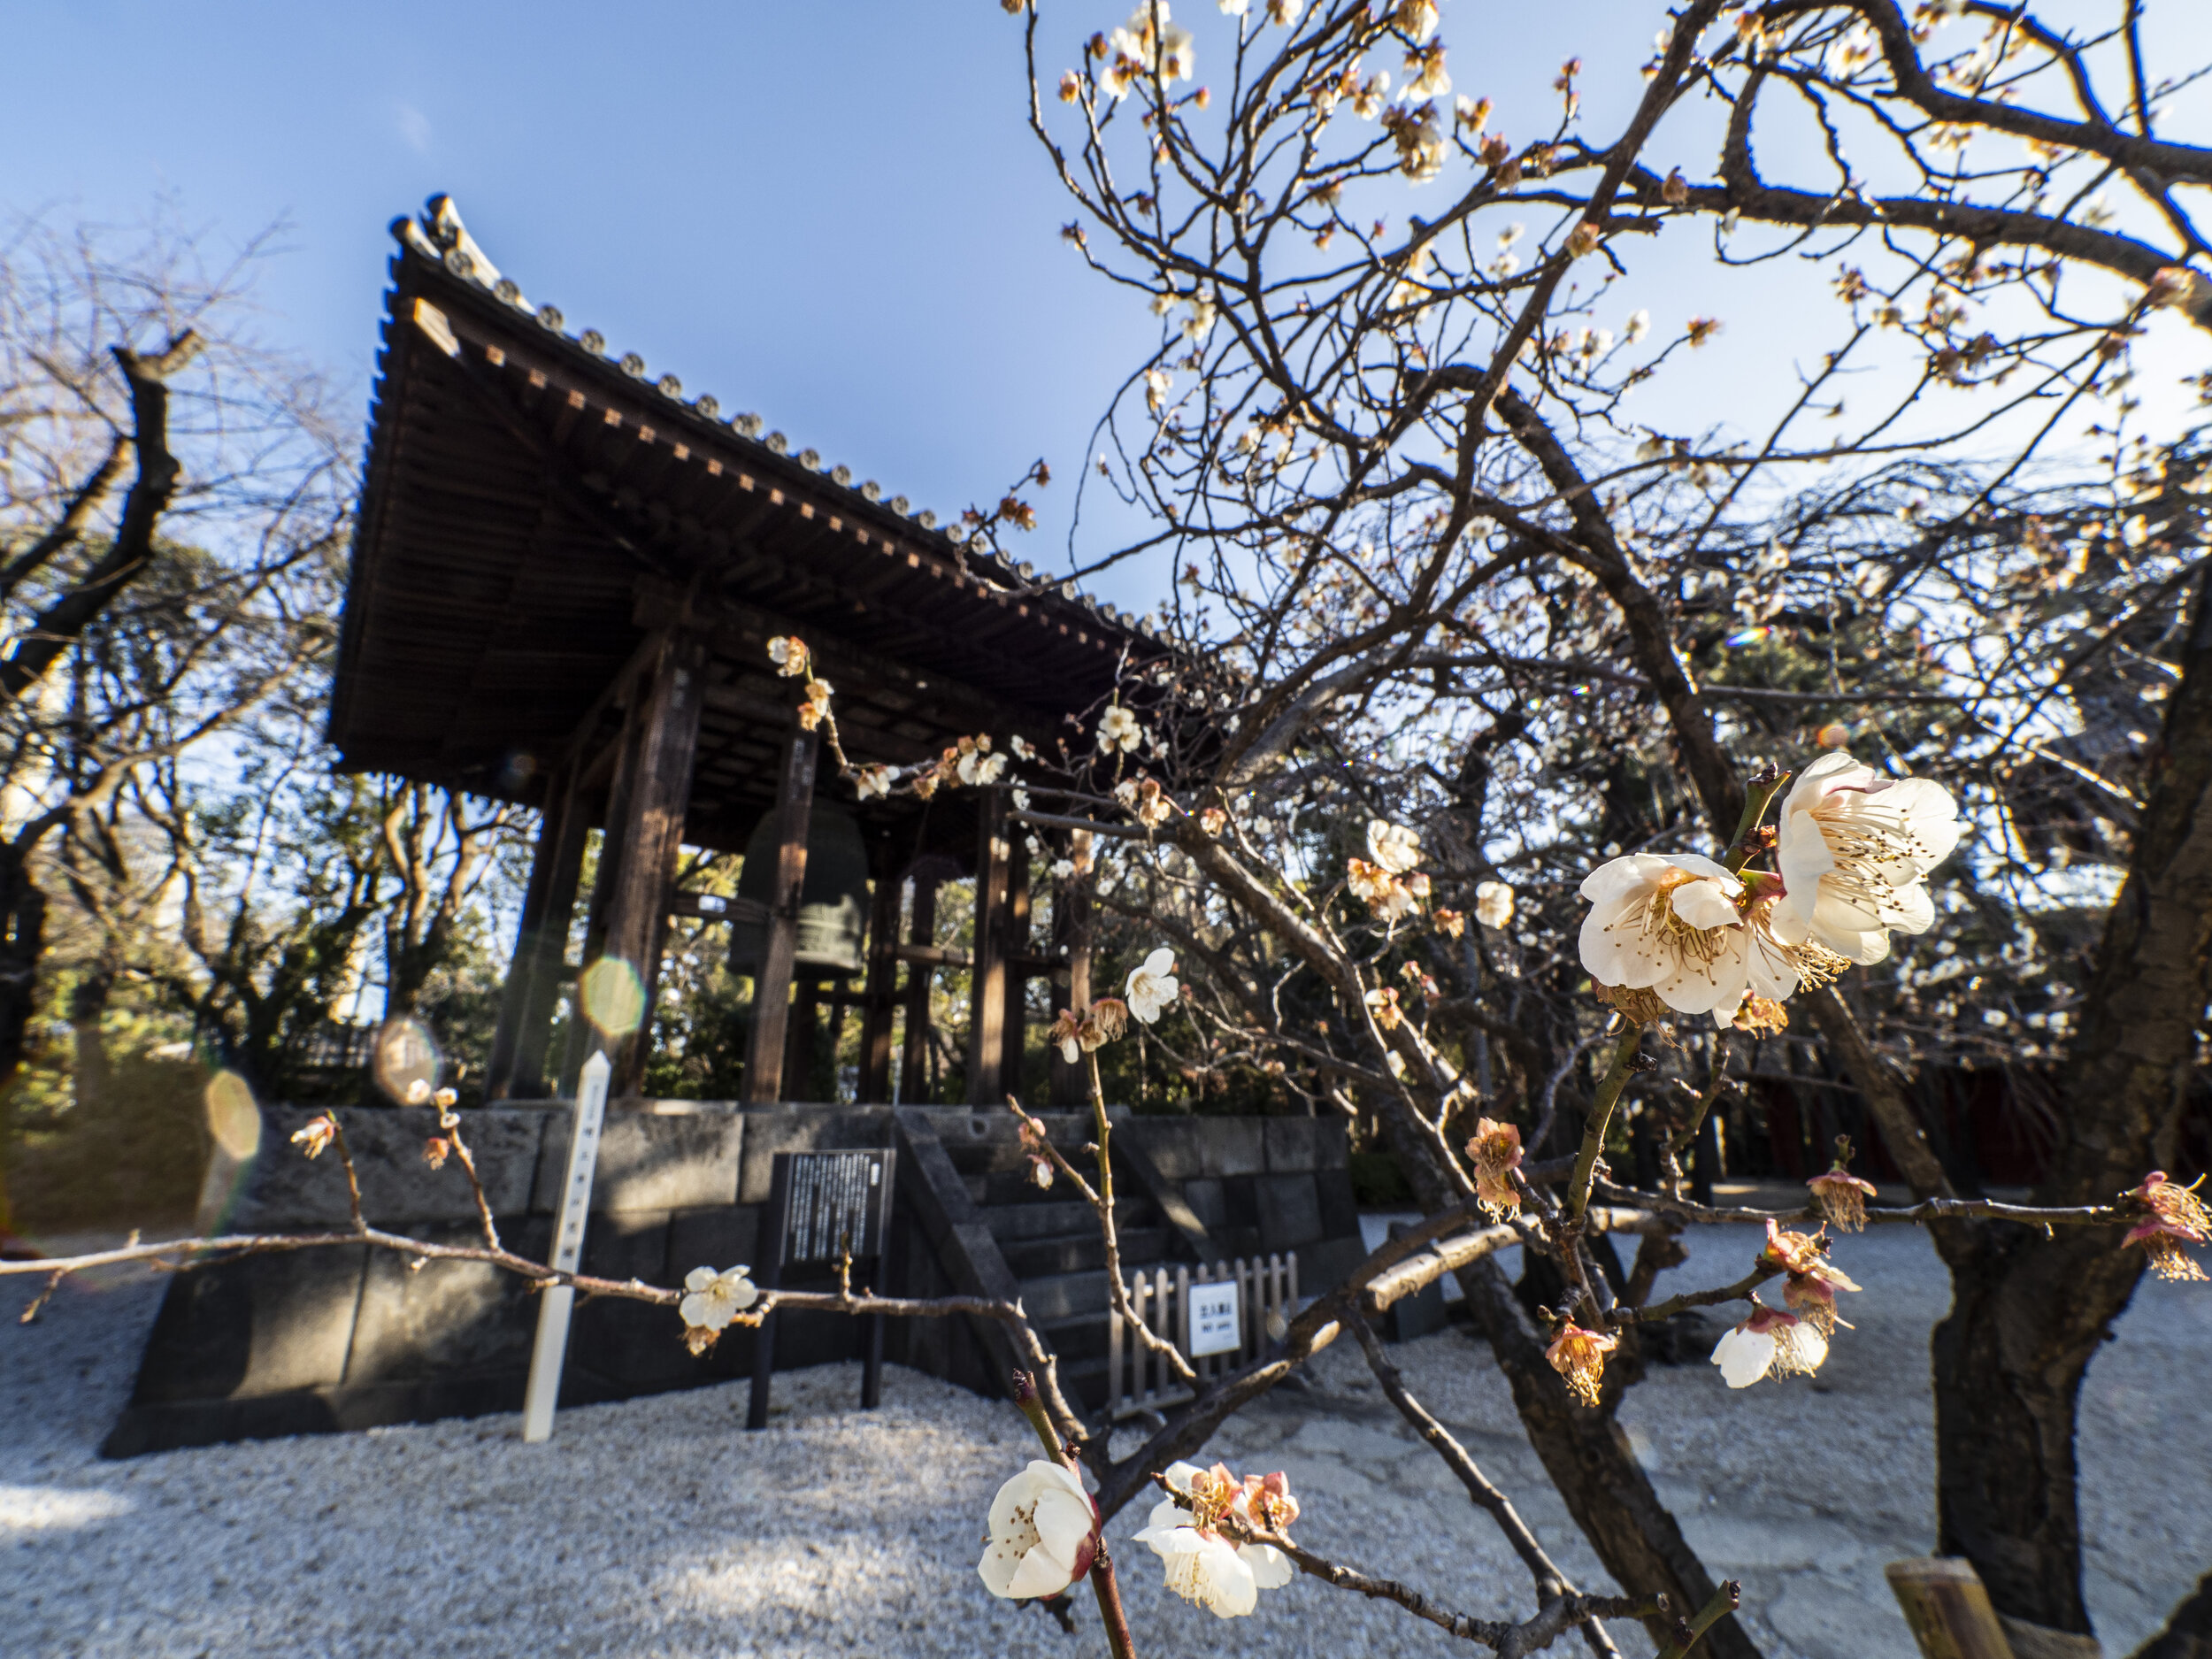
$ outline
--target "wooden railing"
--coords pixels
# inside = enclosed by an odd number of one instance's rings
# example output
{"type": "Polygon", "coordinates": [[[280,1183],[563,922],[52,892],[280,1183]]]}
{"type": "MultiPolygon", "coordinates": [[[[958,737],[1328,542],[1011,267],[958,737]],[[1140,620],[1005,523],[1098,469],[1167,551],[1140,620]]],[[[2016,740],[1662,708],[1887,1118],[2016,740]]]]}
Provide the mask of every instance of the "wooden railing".
{"type": "MultiPolygon", "coordinates": [[[[1298,1258],[1294,1252],[1256,1258],[1139,1271],[1127,1286],[1132,1310],[1153,1331],[1167,1337],[1189,1361],[1202,1384],[1240,1365],[1282,1333],[1296,1307],[1298,1258]],[[1238,1319],[1235,1348],[1192,1357],[1192,1292],[1225,1282],[1237,1286],[1238,1319]]],[[[1106,1408],[1110,1421],[1190,1399],[1192,1391],[1179,1379],[1164,1357],[1148,1350],[1127,1330],[1119,1310],[1110,1306],[1106,1408]]]]}

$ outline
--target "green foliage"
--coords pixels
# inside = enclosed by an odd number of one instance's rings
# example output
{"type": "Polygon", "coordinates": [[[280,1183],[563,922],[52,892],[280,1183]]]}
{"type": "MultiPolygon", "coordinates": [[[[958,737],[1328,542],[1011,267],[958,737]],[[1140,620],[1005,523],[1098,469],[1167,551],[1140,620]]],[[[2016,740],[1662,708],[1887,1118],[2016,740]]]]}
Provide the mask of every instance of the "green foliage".
{"type": "Polygon", "coordinates": [[[209,1069],[194,1058],[172,1056],[178,1044],[163,1018],[128,1007],[111,1013],[101,1034],[112,1056],[100,1068],[96,1087],[83,1074],[74,1041],[58,1033],[39,1046],[21,1080],[9,1182],[19,1225],[35,1234],[129,1225],[152,1228],[188,1224],[197,1200],[209,1147],[203,1097],[209,1069]]]}

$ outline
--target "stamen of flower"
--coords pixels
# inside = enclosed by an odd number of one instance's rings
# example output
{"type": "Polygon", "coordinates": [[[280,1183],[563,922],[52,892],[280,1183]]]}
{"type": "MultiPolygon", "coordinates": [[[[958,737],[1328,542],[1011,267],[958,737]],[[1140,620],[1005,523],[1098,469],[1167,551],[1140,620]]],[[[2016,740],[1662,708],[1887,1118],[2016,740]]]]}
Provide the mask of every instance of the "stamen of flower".
{"type": "Polygon", "coordinates": [[[1658,879],[1642,906],[1634,915],[1642,933],[1672,949],[1679,957],[1709,968],[1722,955],[1726,942],[1721,928],[1703,929],[1693,926],[1674,912],[1671,896],[1675,889],[1704,878],[1678,868],[1658,879]]]}
{"type": "Polygon", "coordinates": [[[1781,953],[1797,972],[1801,985],[1808,989],[1816,989],[1838,979],[1852,964],[1848,959],[1811,941],[1799,944],[1779,946],[1781,953]]]}

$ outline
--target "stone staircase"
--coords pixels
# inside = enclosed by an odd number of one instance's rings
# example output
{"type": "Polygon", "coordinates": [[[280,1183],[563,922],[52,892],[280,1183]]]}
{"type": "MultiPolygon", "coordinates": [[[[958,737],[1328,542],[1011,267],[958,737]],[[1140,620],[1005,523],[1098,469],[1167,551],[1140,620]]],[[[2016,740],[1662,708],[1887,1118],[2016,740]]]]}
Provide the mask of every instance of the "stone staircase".
{"type": "MultiPolygon", "coordinates": [[[[1106,1386],[1109,1296],[1102,1234],[1090,1204],[1074,1194],[1064,1178],[1041,1190],[1018,1143],[995,1138],[962,1141],[948,1137],[944,1148],[1018,1286],[1023,1306],[1059,1361],[1063,1388],[1087,1408],[1102,1403],[1106,1386]]],[[[1196,1252],[1178,1249],[1179,1236],[1118,1144],[1115,1156],[1116,1214],[1125,1274],[1176,1259],[1192,1260],[1196,1252]]],[[[1056,1118],[1048,1119],[1056,1143],[1071,1150],[1087,1139],[1087,1122],[1071,1118],[1064,1125],[1056,1118]]]]}

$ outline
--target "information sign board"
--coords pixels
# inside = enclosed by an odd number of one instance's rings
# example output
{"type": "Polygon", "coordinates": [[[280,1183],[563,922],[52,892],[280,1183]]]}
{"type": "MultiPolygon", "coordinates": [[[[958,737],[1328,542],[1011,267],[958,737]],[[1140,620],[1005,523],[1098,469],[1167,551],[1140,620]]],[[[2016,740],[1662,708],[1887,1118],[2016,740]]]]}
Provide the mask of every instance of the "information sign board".
{"type": "Polygon", "coordinates": [[[1192,1285],[1189,1291],[1189,1356],[1195,1358],[1237,1350],[1240,1339],[1239,1286],[1233,1280],[1192,1285]]]}
{"type": "Polygon", "coordinates": [[[841,1150],[787,1155],[788,1197],[783,1237],[782,1264],[792,1266],[836,1262],[846,1250],[857,1259],[880,1255],[887,1189],[886,1178],[892,1154],[887,1150],[841,1150]]]}

